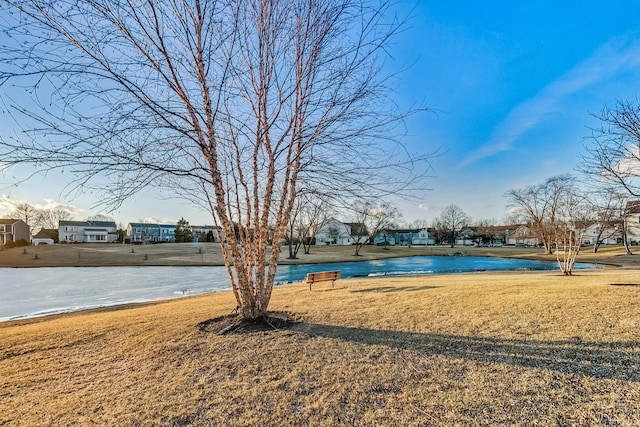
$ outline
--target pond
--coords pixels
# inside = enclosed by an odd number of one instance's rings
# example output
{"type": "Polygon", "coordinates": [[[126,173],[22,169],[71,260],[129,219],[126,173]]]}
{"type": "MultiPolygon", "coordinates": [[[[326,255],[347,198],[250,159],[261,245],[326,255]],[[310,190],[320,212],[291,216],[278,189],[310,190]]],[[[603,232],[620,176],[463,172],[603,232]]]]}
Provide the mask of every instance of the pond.
{"type": "MultiPolygon", "coordinates": [[[[3,296],[0,302],[0,321],[5,321],[121,304],[160,300],[231,289],[225,267],[59,267],[24,269],[0,268],[0,290],[3,296]]],[[[486,271],[527,270],[556,270],[556,262],[486,257],[420,256],[368,261],[321,264],[289,265],[279,266],[276,278],[277,283],[289,283],[305,280],[306,273],[328,270],[342,270],[342,278],[398,276],[486,271]]],[[[576,269],[599,268],[593,264],[576,264],[576,269]]]]}

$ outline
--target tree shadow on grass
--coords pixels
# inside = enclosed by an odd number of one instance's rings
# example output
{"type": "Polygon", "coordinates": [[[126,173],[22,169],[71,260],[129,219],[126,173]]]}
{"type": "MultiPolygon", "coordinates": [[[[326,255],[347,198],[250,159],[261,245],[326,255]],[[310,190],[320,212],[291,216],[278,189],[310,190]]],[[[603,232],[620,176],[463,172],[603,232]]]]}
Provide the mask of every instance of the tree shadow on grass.
{"type": "Polygon", "coordinates": [[[439,288],[442,286],[407,286],[403,287],[389,286],[380,286],[382,287],[366,288],[360,289],[350,290],[351,293],[380,292],[386,293],[391,292],[398,292],[417,291],[433,289],[439,288]]]}
{"type": "Polygon", "coordinates": [[[640,382],[640,342],[605,343],[580,341],[579,337],[573,340],[557,341],[522,340],[446,335],[346,327],[308,323],[299,323],[292,328],[297,331],[312,336],[344,340],[358,344],[375,345],[384,345],[394,349],[413,350],[428,356],[439,356],[464,359],[472,361],[505,364],[533,368],[554,370],[564,374],[574,374],[603,379],[609,379],[640,382]]]}

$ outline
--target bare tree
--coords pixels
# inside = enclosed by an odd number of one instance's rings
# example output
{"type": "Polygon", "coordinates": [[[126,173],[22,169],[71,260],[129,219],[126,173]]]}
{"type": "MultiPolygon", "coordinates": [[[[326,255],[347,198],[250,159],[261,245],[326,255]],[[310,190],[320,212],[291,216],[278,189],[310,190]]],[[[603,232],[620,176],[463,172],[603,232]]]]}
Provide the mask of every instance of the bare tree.
{"type": "Polygon", "coordinates": [[[107,215],[101,214],[96,214],[86,218],[87,221],[91,221],[110,222],[115,222],[114,218],[107,215]]]}
{"type": "Polygon", "coordinates": [[[68,211],[64,209],[60,208],[53,208],[49,209],[42,209],[38,211],[38,222],[41,227],[45,229],[58,229],[60,221],[70,220],[72,218],[72,214],[68,211]]]}
{"type": "Polygon", "coordinates": [[[555,214],[554,231],[554,240],[556,247],[556,258],[560,271],[565,275],[571,275],[578,255],[580,252],[584,234],[587,229],[594,221],[593,212],[590,206],[584,197],[578,194],[576,187],[562,193],[557,203],[555,214]]]}
{"type": "Polygon", "coordinates": [[[478,243],[488,242],[492,243],[495,237],[495,227],[496,223],[495,219],[482,219],[475,221],[474,228],[475,226],[475,236],[478,243]]]}
{"type": "Polygon", "coordinates": [[[439,217],[435,220],[438,228],[440,229],[443,235],[450,239],[451,248],[454,248],[457,233],[460,231],[471,222],[470,218],[458,205],[452,204],[445,207],[442,211],[439,217]]]}
{"type": "Polygon", "coordinates": [[[509,191],[505,196],[508,200],[509,205],[517,209],[512,216],[516,217],[515,222],[521,222],[526,223],[530,226],[532,231],[539,241],[544,247],[545,254],[550,254],[554,240],[557,212],[561,202],[566,193],[574,184],[574,178],[568,175],[562,175],[547,179],[544,183],[530,186],[520,189],[514,189],[509,191]]]}
{"type": "Polygon", "coordinates": [[[429,228],[430,224],[428,220],[422,219],[418,219],[411,222],[410,226],[417,229],[425,229],[429,228]]]}
{"type": "Polygon", "coordinates": [[[376,235],[399,219],[401,215],[395,207],[385,203],[376,205],[371,202],[365,202],[361,203],[357,203],[354,208],[356,221],[351,224],[355,250],[354,256],[359,256],[361,248],[367,243],[372,242],[376,235]]]}
{"type": "Polygon", "coordinates": [[[296,259],[299,251],[300,247],[304,246],[304,253],[309,255],[311,245],[312,233],[319,228],[328,219],[327,208],[328,204],[321,198],[306,194],[300,194],[297,198],[291,213],[291,217],[288,224],[287,238],[289,246],[289,259],[296,259]]]}
{"type": "Polygon", "coordinates": [[[39,222],[41,218],[39,209],[25,202],[17,204],[14,209],[9,215],[13,219],[19,219],[25,222],[30,227],[32,234],[34,231],[34,229],[42,227],[39,222]]]}
{"type": "MultiPolygon", "coordinates": [[[[603,240],[621,234],[623,241],[626,241],[626,229],[625,222],[627,198],[624,194],[620,194],[615,188],[609,185],[599,186],[589,192],[586,202],[591,213],[592,222],[591,226],[595,227],[595,231],[593,245],[593,252],[597,253],[601,245],[603,240]]],[[[625,245],[628,255],[631,252],[628,245],[625,245]]]]}
{"type": "Polygon", "coordinates": [[[592,130],[591,136],[585,142],[585,152],[581,157],[580,170],[598,182],[604,182],[612,186],[620,188],[633,197],[640,197],[640,102],[618,101],[613,108],[605,107],[597,117],[600,121],[600,127],[592,130]]]}
{"type": "Polygon", "coordinates": [[[45,0],[7,0],[1,5],[4,18],[0,46],[0,82],[29,88],[32,104],[2,98],[26,129],[23,134],[0,141],[0,158],[8,165],[30,164],[73,173],[72,191],[99,190],[107,207],[114,208],[141,190],[153,186],[172,190],[208,210],[225,235],[220,244],[241,318],[256,319],[267,313],[283,237],[299,187],[321,182],[323,191],[341,196],[397,191],[426,171],[426,156],[411,156],[397,140],[394,130],[401,116],[389,96],[388,81],[382,73],[382,56],[399,26],[389,15],[389,2],[357,0],[290,1],[208,0],[152,2],[45,0]]]}
{"type": "Polygon", "coordinates": [[[597,116],[600,121],[600,127],[593,129],[590,137],[585,140],[585,152],[581,157],[581,161],[578,169],[599,186],[605,188],[613,194],[619,195],[619,201],[622,206],[620,219],[623,242],[628,254],[632,254],[629,246],[627,216],[627,202],[629,197],[640,197],[640,103],[637,99],[635,102],[625,101],[617,101],[614,107],[610,108],[605,106],[597,116]]]}

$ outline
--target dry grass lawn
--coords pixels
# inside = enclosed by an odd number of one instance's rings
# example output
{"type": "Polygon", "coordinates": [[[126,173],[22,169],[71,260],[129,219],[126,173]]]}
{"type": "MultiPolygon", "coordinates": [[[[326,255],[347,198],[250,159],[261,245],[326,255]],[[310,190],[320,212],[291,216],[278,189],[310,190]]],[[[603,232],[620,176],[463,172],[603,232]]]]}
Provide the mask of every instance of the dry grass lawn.
{"type": "Polygon", "coordinates": [[[231,293],[219,293],[152,304],[0,324],[0,425],[89,425],[112,426],[145,425],[394,426],[455,425],[640,425],[640,270],[585,271],[567,278],[554,272],[446,275],[405,278],[337,281],[335,290],[328,285],[309,288],[300,283],[275,288],[271,309],[287,312],[300,321],[289,329],[222,336],[199,331],[198,323],[228,313],[235,305],[231,293]]]}

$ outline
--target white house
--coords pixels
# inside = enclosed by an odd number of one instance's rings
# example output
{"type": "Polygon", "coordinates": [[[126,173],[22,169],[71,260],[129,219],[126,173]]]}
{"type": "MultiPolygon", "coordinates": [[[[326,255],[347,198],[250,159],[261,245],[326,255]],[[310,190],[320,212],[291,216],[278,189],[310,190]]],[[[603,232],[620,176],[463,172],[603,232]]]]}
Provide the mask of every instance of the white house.
{"type": "Polygon", "coordinates": [[[418,230],[417,235],[414,235],[412,243],[414,245],[435,245],[436,241],[435,236],[425,228],[418,230]]]}
{"type": "Polygon", "coordinates": [[[117,241],[117,227],[115,222],[111,221],[96,221],[91,220],[87,221],[59,221],[59,243],[111,243],[117,241]]]}
{"type": "Polygon", "coordinates": [[[627,202],[626,207],[626,215],[627,241],[631,244],[637,245],[640,241],[640,200],[636,200],[627,202]]]}
{"type": "Polygon", "coordinates": [[[598,223],[594,223],[586,227],[586,228],[582,237],[582,244],[589,245],[595,244],[597,238],[603,244],[609,245],[610,244],[617,244],[622,242],[622,234],[620,230],[613,225],[608,226],[604,226],[604,229],[601,234],[600,231],[603,225],[598,223]]]}
{"type": "Polygon", "coordinates": [[[319,227],[315,234],[316,245],[348,245],[355,244],[360,238],[360,242],[366,241],[369,237],[369,235],[363,224],[357,223],[344,223],[334,218],[330,218],[319,227]]]}
{"type": "Polygon", "coordinates": [[[538,239],[530,228],[530,227],[524,224],[519,225],[514,225],[514,230],[506,233],[506,244],[511,245],[536,246],[540,243],[538,239]]]}

